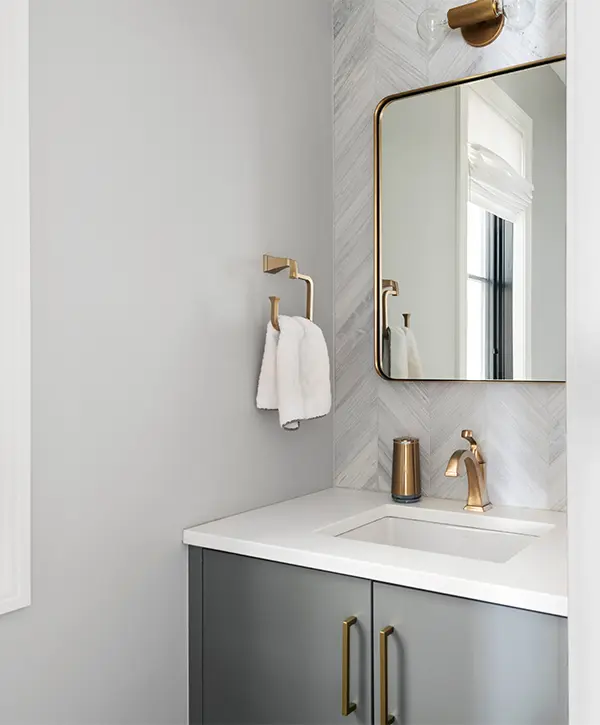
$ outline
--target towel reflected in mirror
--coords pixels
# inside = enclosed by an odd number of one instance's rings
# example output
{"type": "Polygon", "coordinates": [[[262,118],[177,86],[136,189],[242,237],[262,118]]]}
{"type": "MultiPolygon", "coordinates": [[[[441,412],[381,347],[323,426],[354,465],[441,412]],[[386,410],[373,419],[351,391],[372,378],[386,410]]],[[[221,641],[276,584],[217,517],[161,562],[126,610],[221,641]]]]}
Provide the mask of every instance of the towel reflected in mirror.
{"type": "Polygon", "coordinates": [[[422,379],[424,375],[423,368],[414,331],[410,328],[402,326],[391,326],[387,328],[384,343],[384,371],[391,379],[422,379]]]}

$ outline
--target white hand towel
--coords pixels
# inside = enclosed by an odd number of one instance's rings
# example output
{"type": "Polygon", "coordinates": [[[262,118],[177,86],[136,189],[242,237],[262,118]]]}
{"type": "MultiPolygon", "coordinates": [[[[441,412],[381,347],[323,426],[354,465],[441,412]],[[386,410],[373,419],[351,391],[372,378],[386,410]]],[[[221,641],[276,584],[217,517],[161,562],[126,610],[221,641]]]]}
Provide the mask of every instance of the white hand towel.
{"type": "Polygon", "coordinates": [[[331,394],[329,360],[327,348],[322,332],[318,326],[304,318],[279,316],[280,333],[276,331],[269,322],[267,329],[264,353],[257,393],[257,408],[279,411],[280,425],[287,430],[298,430],[301,420],[308,420],[326,415],[331,410],[331,394]]]}
{"type": "Polygon", "coordinates": [[[258,386],[256,403],[259,409],[272,410],[277,410],[278,406],[277,387],[277,347],[280,334],[269,321],[267,326],[265,344],[258,386]]]}
{"type": "Polygon", "coordinates": [[[389,328],[389,336],[390,377],[394,379],[405,379],[409,377],[408,356],[408,348],[406,332],[405,328],[393,326],[389,328]]]}
{"type": "Polygon", "coordinates": [[[300,378],[304,409],[301,419],[308,420],[323,417],[330,412],[332,403],[330,375],[330,364],[327,346],[322,330],[313,322],[303,317],[295,317],[296,322],[303,328],[304,334],[300,348],[300,378]]]}
{"type": "Polygon", "coordinates": [[[304,406],[301,378],[301,347],[304,335],[304,330],[295,317],[279,316],[280,333],[277,348],[277,372],[276,379],[278,406],[281,427],[287,430],[295,430],[299,428],[299,420],[303,418],[304,406]]]}
{"type": "Polygon", "coordinates": [[[412,379],[422,379],[424,375],[422,364],[417,344],[416,338],[411,328],[405,328],[405,332],[407,345],[408,371],[408,377],[412,379]]]}

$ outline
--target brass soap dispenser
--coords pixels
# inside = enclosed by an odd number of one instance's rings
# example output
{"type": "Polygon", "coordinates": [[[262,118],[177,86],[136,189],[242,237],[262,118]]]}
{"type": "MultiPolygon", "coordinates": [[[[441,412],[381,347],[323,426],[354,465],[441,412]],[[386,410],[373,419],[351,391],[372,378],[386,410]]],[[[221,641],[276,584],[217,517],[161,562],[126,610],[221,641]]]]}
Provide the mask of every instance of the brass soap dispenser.
{"type": "Polygon", "coordinates": [[[394,501],[400,503],[413,503],[419,501],[421,497],[420,466],[420,459],[419,440],[415,438],[404,437],[394,439],[393,453],[392,484],[391,494],[394,501]]]}

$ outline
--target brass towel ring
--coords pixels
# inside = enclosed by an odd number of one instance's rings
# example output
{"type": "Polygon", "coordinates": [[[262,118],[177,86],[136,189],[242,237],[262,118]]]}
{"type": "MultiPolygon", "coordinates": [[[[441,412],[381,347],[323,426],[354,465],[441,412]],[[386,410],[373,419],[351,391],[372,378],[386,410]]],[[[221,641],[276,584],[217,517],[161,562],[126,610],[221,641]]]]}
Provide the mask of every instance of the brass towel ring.
{"type": "MultiPolygon", "coordinates": [[[[296,260],[263,254],[263,273],[276,274],[289,267],[289,278],[302,280],[307,284],[306,300],[306,318],[311,321],[313,320],[314,297],[314,283],[311,277],[301,274],[298,269],[298,264],[296,260]]],[[[279,331],[280,329],[278,321],[279,315],[279,306],[280,298],[271,296],[271,322],[274,328],[279,331]]]]}
{"type": "MultiPolygon", "coordinates": [[[[387,337],[389,326],[389,319],[388,306],[389,296],[399,296],[399,283],[395,280],[384,279],[382,282],[382,322],[383,336],[387,337]]],[[[404,325],[405,328],[410,328],[411,313],[403,313],[404,325]]]]}
{"type": "Polygon", "coordinates": [[[388,300],[389,296],[399,296],[399,283],[395,280],[383,279],[382,302],[383,300],[382,309],[382,328],[384,337],[387,336],[387,332],[389,327],[388,300]]]}
{"type": "Polygon", "coordinates": [[[278,323],[279,315],[279,306],[280,298],[273,296],[269,297],[271,304],[271,324],[275,330],[280,331],[279,322],[278,323]]]}

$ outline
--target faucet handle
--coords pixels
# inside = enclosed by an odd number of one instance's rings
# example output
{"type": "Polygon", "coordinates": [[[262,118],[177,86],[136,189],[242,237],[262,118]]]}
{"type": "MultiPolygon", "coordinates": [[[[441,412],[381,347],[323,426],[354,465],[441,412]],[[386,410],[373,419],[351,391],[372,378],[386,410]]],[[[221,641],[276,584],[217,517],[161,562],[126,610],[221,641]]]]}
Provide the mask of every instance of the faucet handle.
{"type": "Polygon", "coordinates": [[[478,463],[484,463],[484,461],[479,448],[479,445],[473,435],[473,431],[469,429],[466,429],[461,432],[461,437],[467,441],[470,445],[471,452],[473,453],[478,463]]]}
{"type": "Polygon", "coordinates": [[[477,441],[474,439],[473,435],[473,431],[469,429],[466,429],[461,431],[461,437],[466,440],[471,444],[469,445],[477,445],[477,441]]]}

